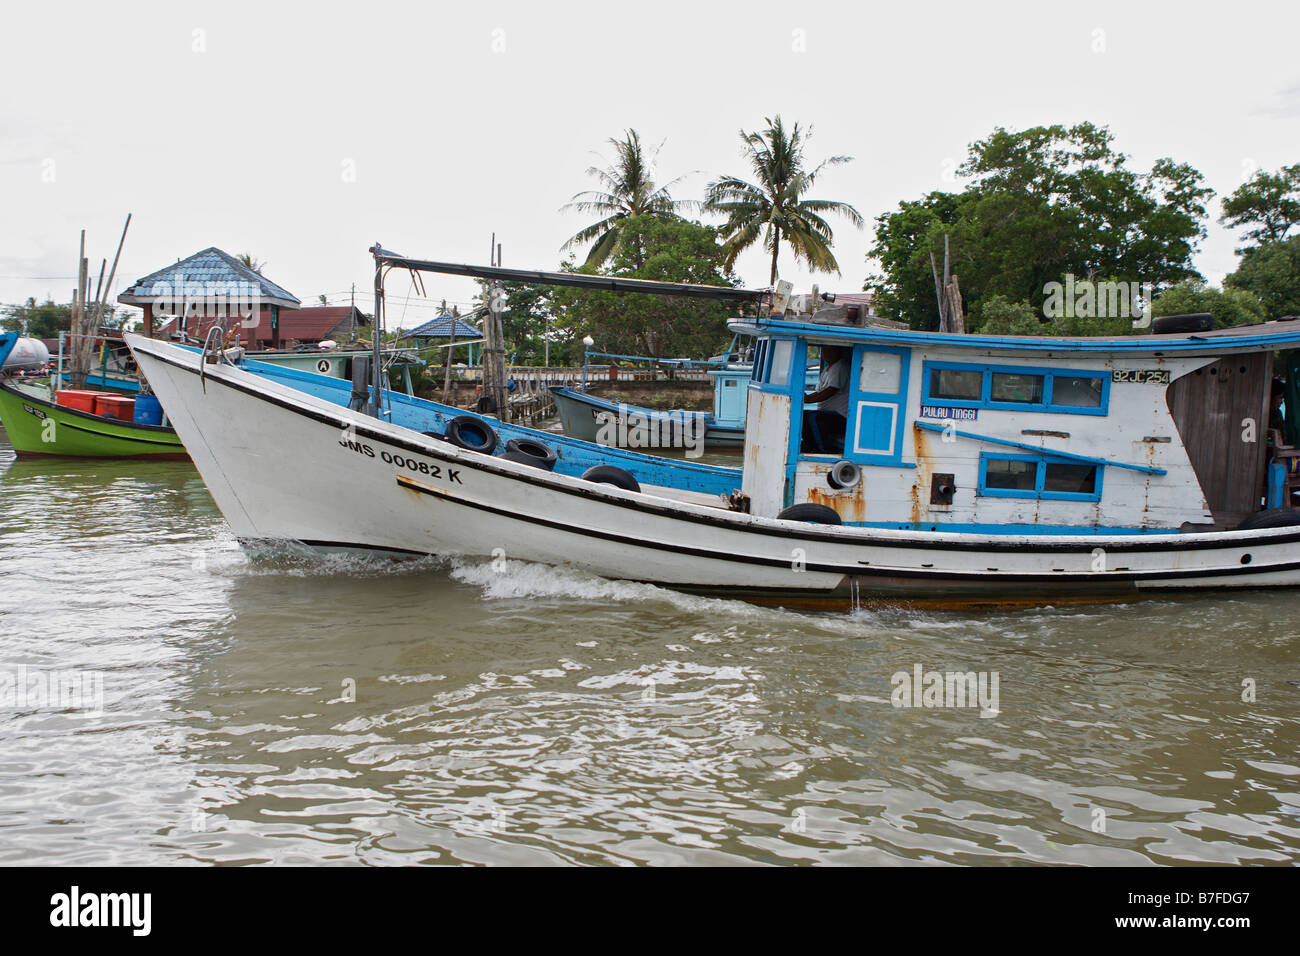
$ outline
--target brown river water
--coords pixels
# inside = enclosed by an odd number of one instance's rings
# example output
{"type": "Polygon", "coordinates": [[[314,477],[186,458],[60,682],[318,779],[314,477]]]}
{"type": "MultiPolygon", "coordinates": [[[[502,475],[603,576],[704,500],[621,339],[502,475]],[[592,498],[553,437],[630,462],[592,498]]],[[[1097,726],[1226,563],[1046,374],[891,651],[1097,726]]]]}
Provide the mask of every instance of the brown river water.
{"type": "Polygon", "coordinates": [[[189,463],[20,462],[0,443],[0,864],[314,863],[633,864],[1294,864],[1300,856],[1300,592],[1147,601],[1123,606],[970,613],[871,608],[851,613],[809,613],[694,596],[519,562],[246,557],[189,463]],[[916,671],[976,672],[985,683],[987,709],[894,692],[916,671]]]}

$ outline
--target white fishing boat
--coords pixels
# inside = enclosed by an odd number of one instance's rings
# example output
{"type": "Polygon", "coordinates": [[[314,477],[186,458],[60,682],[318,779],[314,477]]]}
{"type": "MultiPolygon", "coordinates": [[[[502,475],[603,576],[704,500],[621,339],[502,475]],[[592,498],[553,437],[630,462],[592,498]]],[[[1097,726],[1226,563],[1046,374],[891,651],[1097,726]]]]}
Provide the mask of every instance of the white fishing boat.
{"type": "MultiPolygon", "coordinates": [[[[580,568],[610,577],[780,601],[855,603],[875,599],[966,605],[1109,600],[1176,591],[1300,585],[1300,515],[1291,509],[1291,448],[1269,429],[1273,353],[1300,347],[1300,322],[1104,339],[1025,338],[913,332],[848,323],[835,314],[790,314],[778,302],[771,317],[733,321],[732,328],[760,340],[749,391],[741,484],[728,495],[708,495],[601,473],[584,478],[478,452],[386,421],[381,383],[374,383],[364,411],[353,410],[189,350],[132,335],[127,340],[233,531],[243,543],[290,541],[321,549],[378,551],[398,555],[493,555],[580,568]],[[843,435],[803,415],[809,350],[833,348],[849,366],[843,435]]],[[[641,291],[668,291],[618,280],[432,263],[397,256],[376,248],[377,268],[417,269],[641,291]]]]}

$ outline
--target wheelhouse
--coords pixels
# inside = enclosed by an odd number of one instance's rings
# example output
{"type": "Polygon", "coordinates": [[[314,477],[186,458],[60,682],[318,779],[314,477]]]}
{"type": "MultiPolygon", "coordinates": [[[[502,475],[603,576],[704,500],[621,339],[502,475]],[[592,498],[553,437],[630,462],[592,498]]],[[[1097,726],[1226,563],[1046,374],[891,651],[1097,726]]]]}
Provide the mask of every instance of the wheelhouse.
{"type": "Polygon", "coordinates": [[[795,505],[813,503],[832,508],[844,524],[928,531],[1107,533],[1231,530],[1270,508],[1289,506],[1292,486],[1298,487],[1296,401],[1284,402],[1281,389],[1300,385],[1300,320],[1213,331],[1072,339],[922,333],[869,318],[850,323],[817,315],[733,321],[732,329],[757,336],[747,409],[743,486],[752,514],[776,515],[795,505]],[[847,413],[820,415],[806,392],[832,349],[846,365],[847,413]]]}

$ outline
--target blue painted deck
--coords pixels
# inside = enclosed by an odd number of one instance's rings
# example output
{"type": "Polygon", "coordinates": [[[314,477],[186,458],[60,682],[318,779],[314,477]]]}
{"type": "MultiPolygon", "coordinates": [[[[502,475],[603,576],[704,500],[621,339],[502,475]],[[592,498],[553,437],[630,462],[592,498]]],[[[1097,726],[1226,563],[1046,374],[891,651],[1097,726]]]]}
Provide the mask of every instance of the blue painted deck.
{"type": "MultiPolygon", "coordinates": [[[[392,423],[417,431],[443,434],[450,419],[465,415],[476,417],[495,430],[498,436],[497,455],[504,452],[507,441],[513,438],[526,438],[549,445],[556,450],[558,458],[554,471],[561,474],[579,476],[589,468],[599,464],[615,465],[629,472],[642,484],[669,487],[708,494],[727,495],[741,486],[741,470],[685,460],[658,457],[583,441],[563,435],[507,423],[428,400],[409,396],[394,391],[389,393],[392,423]]],[[[246,359],[240,365],[244,370],[341,406],[348,406],[352,387],[350,381],[246,359]]]]}

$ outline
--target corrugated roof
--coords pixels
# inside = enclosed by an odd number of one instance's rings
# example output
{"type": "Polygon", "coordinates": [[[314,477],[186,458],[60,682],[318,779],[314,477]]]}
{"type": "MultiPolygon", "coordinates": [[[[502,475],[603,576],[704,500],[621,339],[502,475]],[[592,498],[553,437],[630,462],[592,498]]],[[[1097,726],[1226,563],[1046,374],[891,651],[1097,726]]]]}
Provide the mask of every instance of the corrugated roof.
{"type": "Polygon", "coordinates": [[[457,317],[444,313],[408,332],[404,337],[431,337],[450,338],[453,320],[455,324],[455,335],[457,339],[478,338],[481,334],[479,329],[457,317]]]}
{"type": "Polygon", "coordinates": [[[234,296],[235,292],[221,293],[222,289],[237,289],[240,283],[247,283],[256,288],[262,303],[296,309],[301,305],[300,300],[282,287],[242,264],[238,259],[215,247],[210,247],[174,264],[165,267],[137,280],[116,298],[119,303],[141,305],[156,302],[161,296],[171,300],[182,297],[174,292],[178,275],[185,284],[199,284],[204,287],[198,294],[206,294],[209,283],[220,294],[234,296]]]}

